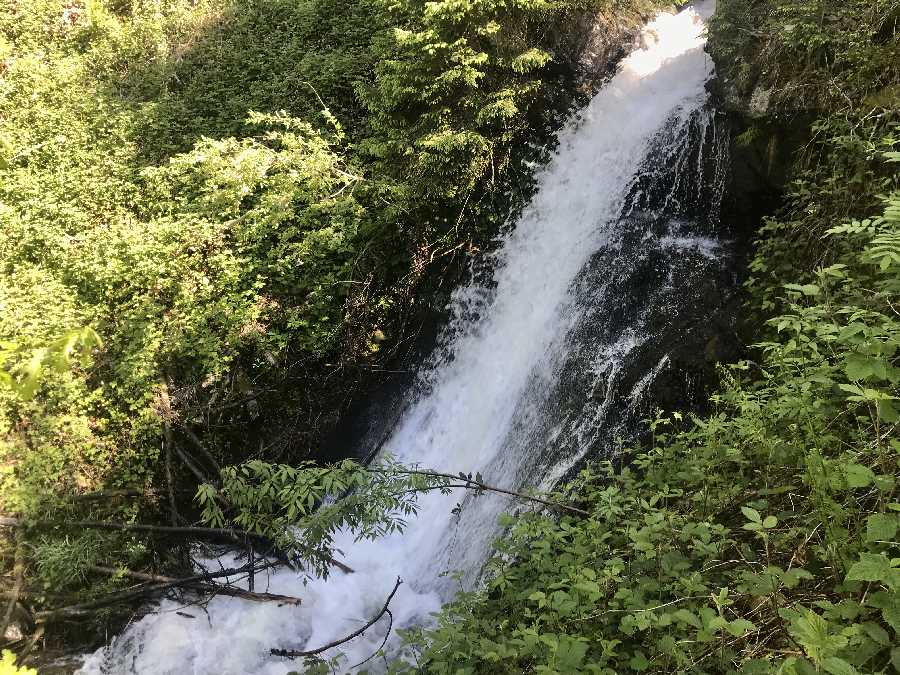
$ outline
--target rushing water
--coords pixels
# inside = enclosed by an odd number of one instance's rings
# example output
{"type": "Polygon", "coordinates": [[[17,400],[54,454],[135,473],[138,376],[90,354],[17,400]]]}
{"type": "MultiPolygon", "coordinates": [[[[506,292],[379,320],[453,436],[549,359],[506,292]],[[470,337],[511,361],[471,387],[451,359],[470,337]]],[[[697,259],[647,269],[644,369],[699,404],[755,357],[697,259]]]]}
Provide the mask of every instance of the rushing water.
{"type": "MultiPolygon", "coordinates": [[[[694,280],[718,273],[723,245],[712,228],[722,181],[719,135],[704,87],[713,70],[705,49],[705,22],[715,6],[708,0],[675,15],[663,14],[645,27],[642,46],[623,61],[617,74],[560,134],[558,152],[538,177],[538,192],[492,258],[492,283],[460,288],[451,300],[452,319],[403,416],[383,449],[403,462],[446,471],[480,471],[488,483],[514,488],[526,485],[550,486],[587,454],[612,449],[615,435],[627,435],[645,393],[672,359],[665,346],[679,329],[680,299],[694,280]]],[[[85,661],[84,673],[208,674],[289,672],[298,665],[270,655],[270,648],[311,649],[354,631],[379,610],[399,575],[404,581],[391,605],[394,628],[424,622],[458,586],[474,584],[496,534],[496,516],[510,501],[500,497],[429,493],[420,498],[420,512],[404,533],[371,542],[354,543],[350,535],[338,537],[345,561],[357,572],[304,583],[298,574],[284,568],[268,577],[266,591],[303,597],[300,608],[217,596],[204,610],[167,600],[85,661]],[[462,570],[461,583],[439,575],[444,570],[462,570]]],[[[343,648],[348,668],[378,650],[389,627],[387,617],[343,648]]],[[[267,583],[258,576],[256,590],[267,583]]]]}

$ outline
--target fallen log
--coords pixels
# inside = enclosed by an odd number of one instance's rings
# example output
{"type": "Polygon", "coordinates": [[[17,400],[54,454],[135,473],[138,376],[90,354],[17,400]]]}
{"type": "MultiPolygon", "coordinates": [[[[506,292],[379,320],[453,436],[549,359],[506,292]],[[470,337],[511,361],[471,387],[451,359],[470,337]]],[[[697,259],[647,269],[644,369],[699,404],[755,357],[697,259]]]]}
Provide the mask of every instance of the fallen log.
{"type": "MultiPolygon", "coordinates": [[[[55,619],[90,614],[94,610],[131,600],[149,596],[175,587],[188,586],[192,584],[205,582],[213,579],[240,575],[249,571],[251,566],[245,566],[238,568],[233,568],[216,572],[208,572],[178,579],[157,583],[148,582],[135,588],[113,593],[95,600],[55,609],[36,612],[34,616],[37,622],[44,622],[55,619]]],[[[268,562],[255,568],[257,572],[275,565],[268,562]]]]}
{"type": "MultiPolygon", "coordinates": [[[[258,602],[273,602],[298,606],[301,604],[301,599],[296,597],[264,592],[256,592],[219,584],[211,584],[196,582],[183,582],[179,579],[171,577],[146,573],[125,569],[100,566],[89,566],[92,571],[112,576],[118,575],[141,581],[181,586],[202,592],[240,598],[258,602]]],[[[252,566],[247,572],[258,571],[256,567],[252,566]]]]}

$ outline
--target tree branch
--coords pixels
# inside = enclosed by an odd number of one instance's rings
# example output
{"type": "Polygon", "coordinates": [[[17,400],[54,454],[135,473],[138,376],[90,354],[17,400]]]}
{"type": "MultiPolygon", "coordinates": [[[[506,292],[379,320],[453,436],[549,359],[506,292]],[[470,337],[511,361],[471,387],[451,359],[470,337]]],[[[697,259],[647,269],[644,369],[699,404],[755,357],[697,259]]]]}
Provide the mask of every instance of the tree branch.
{"type": "Polygon", "coordinates": [[[14,571],[15,581],[13,589],[10,595],[9,602],[7,606],[0,625],[0,639],[3,639],[11,622],[14,611],[24,584],[24,570],[25,566],[24,559],[25,555],[24,550],[24,536],[20,528],[16,532],[16,545],[14,557],[14,571]]]}
{"type": "Polygon", "coordinates": [[[103,490],[76,495],[71,495],[69,498],[74,501],[91,501],[116,498],[119,497],[142,497],[144,493],[138,490],[130,489],[111,489],[109,490],[103,490]]]}
{"type": "MultiPolygon", "coordinates": [[[[134,571],[127,569],[120,569],[101,566],[90,566],[89,569],[96,572],[113,576],[120,575],[140,581],[167,584],[174,584],[178,586],[186,586],[194,590],[215,594],[231,596],[259,602],[276,602],[284,604],[301,605],[301,599],[296,597],[277,594],[256,592],[219,584],[208,584],[200,582],[186,582],[182,579],[134,571]]],[[[254,563],[250,563],[247,574],[252,574],[259,570],[254,563]]]]}
{"type": "Polygon", "coordinates": [[[303,651],[279,649],[274,648],[269,651],[273,655],[291,658],[316,655],[338,646],[342,645],[361,635],[387,613],[389,613],[389,604],[403,581],[398,577],[393,589],[387,598],[383,607],[379,613],[358,630],[345,637],[334,641],[316,649],[303,651]]]}
{"type": "MultiPolygon", "coordinates": [[[[13,527],[32,525],[38,527],[77,527],[89,529],[98,529],[192,536],[207,538],[224,538],[243,547],[246,538],[254,539],[268,544],[272,543],[265,536],[247,531],[227,528],[198,527],[194,526],[170,526],[100,521],[54,521],[46,520],[24,521],[17,518],[0,516],[0,527],[4,526],[13,527]]],[[[355,571],[349,566],[330,555],[323,554],[324,560],[347,574],[351,574],[355,571]]],[[[318,554],[314,551],[309,552],[313,554],[318,554]]]]}
{"type": "MultiPolygon", "coordinates": [[[[375,468],[368,471],[383,473],[390,473],[410,475],[419,475],[446,479],[454,481],[461,481],[463,485],[455,485],[447,487],[462,487],[493,492],[508,495],[516,498],[541,504],[550,508],[562,510],[583,516],[591,516],[588,511],[569,505],[540,498],[523,493],[489,485],[464,475],[456,475],[432,471],[395,469],[379,469],[375,468]]],[[[440,488],[441,486],[418,489],[422,491],[440,488]]]]}
{"type": "Polygon", "coordinates": [[[178,423],[178,426],[188,438],[203,454],[207,460],[215,470],[217,474],[221,474],[221,467],[213,455],[206,447],[197,435],[184,423],[178,423]]]}

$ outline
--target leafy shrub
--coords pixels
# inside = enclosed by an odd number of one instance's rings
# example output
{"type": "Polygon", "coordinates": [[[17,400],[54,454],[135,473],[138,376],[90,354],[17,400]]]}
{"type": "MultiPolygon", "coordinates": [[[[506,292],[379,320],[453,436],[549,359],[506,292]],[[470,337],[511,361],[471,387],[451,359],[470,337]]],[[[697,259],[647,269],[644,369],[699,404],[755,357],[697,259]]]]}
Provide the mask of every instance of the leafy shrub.
{"type": "Polygon", "coordinates": [[[833,265],[817,270],[816,283],[786,285],[783,290],[789,312],[769,320],[779,339],[758,344],[761,362],[740,362],[726,372],[711,415],[685,422],[679,414],[655,419],[650,449],[586,469],[557,496],[578,501],[593,514],[584,520],[528,512],[502,521],[512,529],[491,562],[485,591],[462,594],[445,608],[433,629],[407,631],[407,655],[415,665],[395,664],[396,671],[546,673],[683,672],[696,673],[885,673],[900,668],[900,504],[896,497],[900,440],[897,436],[900,326],[888,301],[896,293],[900,252],[900,195],[893,194],[880,217],[833,228],[829,234],[845,252],[833,265]]]}

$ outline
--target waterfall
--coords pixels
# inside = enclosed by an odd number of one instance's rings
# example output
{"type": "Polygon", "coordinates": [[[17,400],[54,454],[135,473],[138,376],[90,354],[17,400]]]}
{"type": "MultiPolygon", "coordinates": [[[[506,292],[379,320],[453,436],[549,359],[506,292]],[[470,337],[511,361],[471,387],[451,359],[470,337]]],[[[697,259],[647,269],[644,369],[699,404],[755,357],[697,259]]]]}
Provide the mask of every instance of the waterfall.
{"type": "MultiPolygon", "coordinates": [[[[698,283],[723,276],[728,242],[718,239],[715,220],[723,181],[724,145],[704,88],[713,66],[705,51],[705,22],[714,11],[714,0],[706,0],[675,14],[663,13],[643,29],[641,47],[624,59],[616,75],[560,133],[558,151],[539,173],[536,195],[491,256],[492,281],[459,288],[451,298],[451,319],[405,411],[383,450],[402,462],[448,472],[481,472],[486,482],[505,487],[550,486],[586,457],[615,451],[617,438],[629,439],[648,391],[671,365],[679,337],[692,330],[685,308],[705,301],[695,297],[698,283]]],[[[166,674],[287,673],[300,665],[270,655],[269,648],[312,649],[352,632],[378,612],[399,575],[404,581],[392,602],[393,628],[422,624],[460,587],[473,587],[497,533],[497,513],[516,506],[503,496],[429,493],[420,497],[420,512],[404,532],[371,542],[354,542],[351,534],[338,535],[338,548],[354,572],[306,582],[287,568],[256,578],[256,589],[302,597],[303,606],[280,606],[217,596],[204,607],[185,607],[167,599],[86,660],[81,672],[166,674]],[[457,570],[463,574],[452,579],[440,572],[457,570]]],[[[343,646],[345,669],[378,651],[389,628],[386,616],[362,636],[343,646]]]]}

